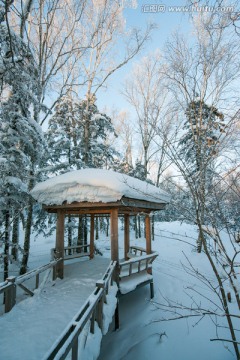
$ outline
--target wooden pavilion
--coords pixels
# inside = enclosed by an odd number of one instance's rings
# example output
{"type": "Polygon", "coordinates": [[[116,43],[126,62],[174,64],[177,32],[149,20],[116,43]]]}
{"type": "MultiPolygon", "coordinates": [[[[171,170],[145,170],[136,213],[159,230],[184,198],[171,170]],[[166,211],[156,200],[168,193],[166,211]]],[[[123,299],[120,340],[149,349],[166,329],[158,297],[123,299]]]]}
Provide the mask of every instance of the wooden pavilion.
{"type": "MultiPolygon", "coordinates": [[[[152,253],[151,244],[151,234],[150,213],[156,211],[164,209],[169,200],[169,195],[165,192],[154,186],[142,181],[112,171],[96,169],[83,169],[57,176],[37,185],[32,191],[32,196],[41,203],[46,211],[57,214],[56,245],[56,253],[58,258],[64,259],[64,223],[65,215],[86,215],[90,216],[90,246],[89,255],[92,259],[94,255],[94,220],[95,216],[104,215],[110,215],[110,226],[111,260],[119,262],[118,235],[118,220],[119,216],[124,216],[124,252],[125,260],[127,260],[130,246],[129,232],[130,216],[135,215],[140,213],[145,215],[146,253],[147,255],[152,253]]],[[[57,266],[57,277],[64,278],[64,262],[62,259],[57,266]]]]}

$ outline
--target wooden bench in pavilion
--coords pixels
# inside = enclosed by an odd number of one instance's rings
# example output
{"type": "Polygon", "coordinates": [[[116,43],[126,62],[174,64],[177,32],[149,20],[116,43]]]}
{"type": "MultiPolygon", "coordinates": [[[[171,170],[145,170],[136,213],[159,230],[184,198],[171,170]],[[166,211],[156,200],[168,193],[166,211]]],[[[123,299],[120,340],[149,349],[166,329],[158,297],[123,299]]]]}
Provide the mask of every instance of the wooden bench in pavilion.
{"type": "Polygon", "coordinates": [[[86,255],[93,259],[94,253],[94,220],[95,216],[103,215],[110,217],[110,228],[111,260],[117,261],[118,272],[115,274],[115,278],[119,285],[120,292],[125,294],[141,285],[150,284],[151,290],[151,296],[153,296],[153,283],[151,266],[158,253],[152,252],[151,243],[151,232],[150,213],[164,209],[170,198],[166,192],[150,184],[128,176],[108,170],[96,169],[84,169],[70,172],[54,177],[36,185],[32,191],[32,195],[38,202],[43,204],[44,209],[50,213],[56,213],[57,217],[56,242],[56,246],[53,252],[53,256],[63,260],[58,262],[56,270],[59,278],[64,278],[64,260],[86,255]],[[90,217],[90,241],[87,252],[77,251],[76,247],[70,248],[64,248],[64,218],[69,215],[84,215],[90,217]],[[130,246],[130,238],[129,234],[130,222],[130,216],[134,216],[137,214],[145,215],[146,249],[130,246]],[[118,220],[119,216],[124,216],[124,261],[119,263],[118,232],[118,220]]]}
{"type": "Polygon", "coordinates": [[[153,298],[154,296],[153,278],[152,273],[152,264],[155,259],[158,255],[157,251],[150,254],[146,254],[146,250],[143,248],[135,246],[131,246],[128,255],[128,260],[119,263],[119,292],[121,296],[132,291],[140,287],[145,285],[150,284],[150,297],[153,298]]]}

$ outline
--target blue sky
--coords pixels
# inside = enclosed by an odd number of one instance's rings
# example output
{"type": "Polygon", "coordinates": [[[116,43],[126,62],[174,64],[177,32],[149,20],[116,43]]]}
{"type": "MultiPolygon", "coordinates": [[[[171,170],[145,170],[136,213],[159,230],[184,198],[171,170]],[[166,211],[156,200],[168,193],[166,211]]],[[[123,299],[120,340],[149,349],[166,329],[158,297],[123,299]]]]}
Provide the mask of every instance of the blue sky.
{"type": "Polygon", "coordinates": [[[131,70],[134,65],[134,62],[138,61],[140,58],[158,49],[163,53],[165,41],[171,36],[171,33],[177,30],[191,37],[191,27],[188,14],[181,12],[168,12],[168,6],[184,6],[186,2],[185,0],[181,1],[177,0],[164,1],[158,0],[138,0],[137,8],[130,8],[129,4],[135,0],[120,0],[125,2],[126,6],[124,12],[127,28],[136,27],[144,30],[149,22],[153,22],[157,25],[157,29],[152,33],[151,40],[145,45],[144,50],[129,63],[113,75],[108,82],[108,87],[106,91],[101,90],[97,95],[98,103],[100,110],[107,106],[108,107],[114,107],[118,109],[128,108],[130,109],[128,104],[121,94],[120,92],[124,79],[131,70]],[[166,9],[165,12],[160,12],[154,13],[144,12],[143,9],[148,10],[150,5],[164,5],[166,9]]]}

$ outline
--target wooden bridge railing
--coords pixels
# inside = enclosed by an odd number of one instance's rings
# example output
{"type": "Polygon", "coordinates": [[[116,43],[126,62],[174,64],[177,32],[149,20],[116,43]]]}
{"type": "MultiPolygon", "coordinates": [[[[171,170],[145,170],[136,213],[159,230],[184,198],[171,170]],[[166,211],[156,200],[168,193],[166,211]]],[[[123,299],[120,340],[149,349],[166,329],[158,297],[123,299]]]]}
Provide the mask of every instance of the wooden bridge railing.
{"type": "Polygon", "coordinates": [[[49,263],[38,268],[30,271],[23,275],[17,276],[11,276],[7,278],[5,282],[1,283],[0,284],[0,294],[4,293],[5,305],[5,312],[9,312],[13,307],[16,303],[17,285],[30,295],[33,296],[34,292],[33,291],[39,287],[39,275],[49,269],[53,269],[52,276],[53,280],[57,279],[56,278],[56,273],[55,269],[56,265],[59,260],[54,260],[49,263]],[[35,285],[34,290],[31,290],[24,285],[22,284],[26,281],[35,277],[35,285]]]}
{"type": "Polygon", "coordinates": [[[45,355],[44,360],[62,360],[66,358],[71,350],[71,360],[78,360],[78,347],[79,337],[86,323],[90,320],[90,332],[94,334],[95,328],[95,320],[102,331],[103,329],[103,306],[106,301],[106,295],[108,294],[109,288],[113,283],[113,277],[116,270],[116,262],[111,261],[109,266],[102,279],[96,283],[96,288],[86,301],[79,311],[68,325],[62,334],[53,345],[49,352],[45,355]]]}

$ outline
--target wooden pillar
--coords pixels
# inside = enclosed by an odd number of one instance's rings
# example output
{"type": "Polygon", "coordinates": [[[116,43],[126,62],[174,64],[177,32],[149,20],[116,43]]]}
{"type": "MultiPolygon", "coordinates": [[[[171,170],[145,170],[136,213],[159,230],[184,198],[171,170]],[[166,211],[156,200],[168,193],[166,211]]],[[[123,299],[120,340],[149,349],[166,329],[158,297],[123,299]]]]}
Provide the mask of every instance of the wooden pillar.
{"type": "Polygon", "coordinates": [[[64,260],[63,262],[64,254],[64,221],[65,215],[63,211],[62,210],[58,210],[57,213],[57,219],[56,238],[56,257],[58,258],[62,258],[62,260],[57,263],[56,268],[56,276],[62,279],[64,278],[64,260]]]}
{"type": "Polygon", "coordinates": [[[130,218],[129,214],[125,214],[124,217],[124,256],[126,261],[128,258],[127,253],[128,255],[129,249],[129,218],[130,218]]]}
{"type": "Polygon", "coordinates": [[[90,259],[93,259],[94,255],[94,214],[91,214],[90,230],[90,259]]]}
{"type": "Polygon", "coordinates": [[[147,254],[151,254],[151,232],[150,217],[148,213],[145,218],[145,222],[146,236],[146,252],[147,254]]]}
{"type": "Polygon", "coordinates": [[[118,209],[112,209],[110,215],[110,219],[111,225],[110,223],[111,229],[111,260],[116,261],[120,260],[119,259],[118,250],[118,209]]]}

